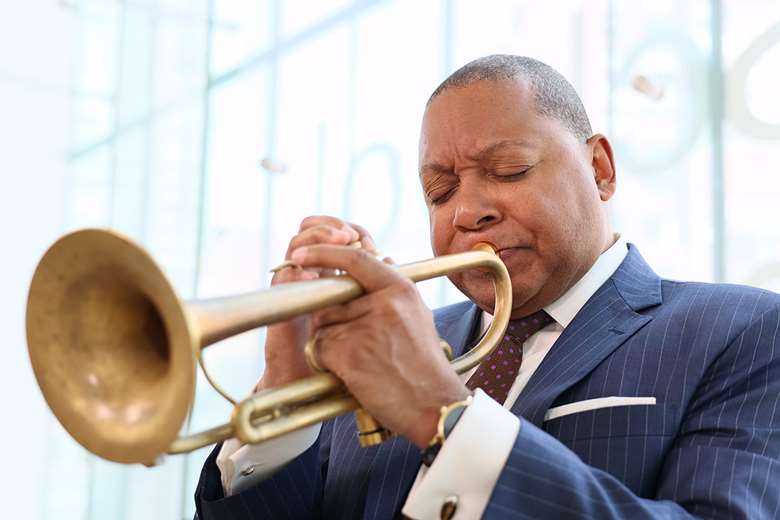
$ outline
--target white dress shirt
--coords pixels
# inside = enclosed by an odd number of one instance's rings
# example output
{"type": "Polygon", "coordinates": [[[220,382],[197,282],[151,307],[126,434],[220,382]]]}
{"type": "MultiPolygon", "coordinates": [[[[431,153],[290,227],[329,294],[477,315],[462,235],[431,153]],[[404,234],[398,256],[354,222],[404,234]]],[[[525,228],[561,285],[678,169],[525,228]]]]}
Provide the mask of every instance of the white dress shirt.
{"type": "MultiPolygon", "coordinates": [[[[523,345],[523,363],[502,407],[479,389],[475,391],[472,403],[464,412],[429,468],[422,465],[402,510],[403,514],[414,519],[439,518],[443,500],[453,495],[458,497],[458,519],[480,519],[515,441],[520,427],[520,419],[509,411],[529,380],[564,329],[601,285],[609,279],[628,253],[625,239],[616,234],[616,242],[600,256],[588,272],[560,298],[543,309],[555,320],[530,337],[523,345]]],[[[317,439],[320,429],[318,424],[259,445],[243,445],[236,439],[226,440],[217,458],[225,495],[238,493],[271,476],[311,446],[317,439]]],[[[484,332],[493,317],[483,312],[481,325],[484,332]]],[[[472,374],[475,369],[460,375],[464,383],[472,374]]]]}

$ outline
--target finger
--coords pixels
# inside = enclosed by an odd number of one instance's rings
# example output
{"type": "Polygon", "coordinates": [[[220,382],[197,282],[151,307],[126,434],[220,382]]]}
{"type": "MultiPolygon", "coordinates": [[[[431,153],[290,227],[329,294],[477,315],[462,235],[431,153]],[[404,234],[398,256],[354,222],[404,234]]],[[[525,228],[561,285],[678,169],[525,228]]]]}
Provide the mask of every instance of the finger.
{"type": "Polygon", "coordinates": [[[271,280],[271,285],[274,285],[299,281],[308,280],[313,280],[319,278],[320,276],[317,272],[310,270],[305,270],[300,268],[288,267],[275,272],[271,280]]]}
{"type": "Polygon", "coordinates": [[[312,324],[313,328],[318,329],[331,326],[337,324],[350,322],[360,318],[370,313],[370,306],[366,300],[367,296],[364,296],[343,304],[334,305],[316,312],[312,316],[312,324]]]}
{"type": "Polygon", "coordinates": [[[345,375],[340,372],[337,361],[338,355],[344,355],[346,349],[338,347],[344,345],[345,339],[349,337],[350,331],[350,326],[343,324],[334,324],[327,327],[317,329],[316,355],[321,365],[339,377],[345,375]]]}
{"type": "Polygon", "coordinates": [[[316,226],[326,226],[348,232],[352,237],[350,241],[359,240],[360,234],[357,229],[352,226],[348,223],[338,218],[326,215],[317,215],[315,216],[310,216],[303,219],[299,228],[299,233],[316,226]]]}
{"type": "MultiPolygon", "coordinates": [[[[309,217],[307,228],[302,231],[292,239],[284,258],[289,259],[292,251],[300,246],[328,243],[336,245],[345,245],[354,241],[357,235],[357,231],[347,227],[344,229],[339,229],[330,224],[346,226],[346,224],[333,217],[321,216],[323,217],[309,217]],[[316,222],[322,222],[319,224],[313,225],[316,222]]],[[[318,268],[309,270],[317,273],[322,277],[328,277],[338,275],[337,271],[332,269],[321,269],[318,268]]]]}
{"type": "MultiPolygon", "coordinates": [[[[348,384],[355,374],[349,367],[357,367],[366,362],[376,365],[378,345],[371,346],[371,342],[361,345],[357,348],[356,337],[364,336],[376,327],[376,319],[367,312],[358,316],[356,311],[353,319],[347,321],[335,323],[317,329],[317,350],[318,358],[322,365],[348,384]],[[346,359],[351,360],[345,364],[346,359]],[[363,361],[359,361],[361,357],[363,361]]],[[[371,293],[360,298],[362,299],[375,299],[377,293],[371,293]]],[[[378,350],[384,350],[380,346],[378,350]]]]}
{"type": "Polygon", "coordinates": [[[386,257],[382,259],[382,262],[389,265],[396,265],[396,262],[390,257],[386,257]]]}
{"type": "Polygon", "coordinates": [[[357,233],[355,230],[348,231],[331,226],[322,224],[305,229],[291,239],[285,257],[288,260],[293,250],[303,246],[321,244],[346,245],[354,241],[357,233]]]}
{"type": "Polygon", "coordinates": [[[357,231],[361,243],[361,247],[365,249],[374,255],[378,255],[379,253],[378,249],[373,239],[367,230],[363,227],[359,225],[352,223],[348,223],[353,229],[357,231]]]}
{"type": "Polygon", "coordinates": [[[394,284],[410,282],[399,274],[390,266],[381,262],[364,249],[358,249],[342,246],[316,245],[299,248],[292,252],[291,260],[305,267],[322,267],[342,270],[348,272],[367,292],[373,292],[394,284]]]}
{"type": "Polygon", "coordinates": [[[311,228],[324,225],[350,233],[351,237],[350,242],[357,241],[361,241],[361,247],[378,256],[378,249],[373,239],[370,234],[364,227],[354,223],[346,222],[338,218],[326,215],[316,215],[304,218],[300,224],[299,233],[311,228]]]}

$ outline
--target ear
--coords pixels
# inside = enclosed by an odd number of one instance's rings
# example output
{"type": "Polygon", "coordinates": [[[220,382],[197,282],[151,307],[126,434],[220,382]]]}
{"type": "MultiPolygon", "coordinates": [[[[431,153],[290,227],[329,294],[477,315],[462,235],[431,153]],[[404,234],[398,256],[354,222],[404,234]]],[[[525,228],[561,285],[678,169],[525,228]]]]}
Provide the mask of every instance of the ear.
{"type": "Polygon", "coordinates": [[[591,162],[595,182],[602,201],[606,202],[614,195],[616,188],[616,174],[612,148],[607,138],[601,134],[595,134],[587,140],[586,145],[590,151],[591,162]]]}

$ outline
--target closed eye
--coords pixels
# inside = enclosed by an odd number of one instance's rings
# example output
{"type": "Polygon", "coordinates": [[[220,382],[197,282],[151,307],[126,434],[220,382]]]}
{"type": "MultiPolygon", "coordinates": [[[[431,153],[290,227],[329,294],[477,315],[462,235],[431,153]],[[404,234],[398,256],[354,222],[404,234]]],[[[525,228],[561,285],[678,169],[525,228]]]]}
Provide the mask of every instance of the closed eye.
{"type": "Polygon", "coordinates": [[[455,186],[444,191],[440,191],[436,193],[430,194],[428,195],[429,201],[430,199],[431,204],[435,205],[443,203],[451,197],[455,190],[455,186]]]}
{"type": "Polygon", "coordinates": [[[510,181],[516,180],[526,175],[533,167],[528,167],[523,169],[515,171],[511,173],[494,173],[494,177],[501,181],[512,182],[510,181]]]}
{"type": "Polygon", "coordinates": [[[426,197],[431,204],[438,204],[447,200],[458,186],[458,181],[457,177],[451,174],[439,174],[426,178],[423,182],[426,197]]]}

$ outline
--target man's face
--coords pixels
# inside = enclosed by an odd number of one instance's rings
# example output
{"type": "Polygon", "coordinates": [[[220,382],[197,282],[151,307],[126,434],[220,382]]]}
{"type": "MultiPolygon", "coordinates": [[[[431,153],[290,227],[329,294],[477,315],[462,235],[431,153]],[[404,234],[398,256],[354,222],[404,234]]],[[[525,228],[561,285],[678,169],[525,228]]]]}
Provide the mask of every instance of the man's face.
{"type": "MultiPolygon", "coordinates": [[[[420,144],[420,177],[429,212],[433,250],[436,255],[468,251],[478,242],[486,241],[496,246],[511,275],[513,287],[513,318],[525,316],[554,301],[582,277],[613,240],[603,205],[614,192],[615,183],[610,146],[602,136],[595,136],[586,143],[579,141],[560,121],[536,114],[532,92],[522,81],[480,81],[467,86],[447,89],[432,100],[424,115],[420,144]]],[[[494,294],[491,278],[482,271],[470,270],[451,275],[452,282],[483,309],[492,311],[494,294]]]]}

